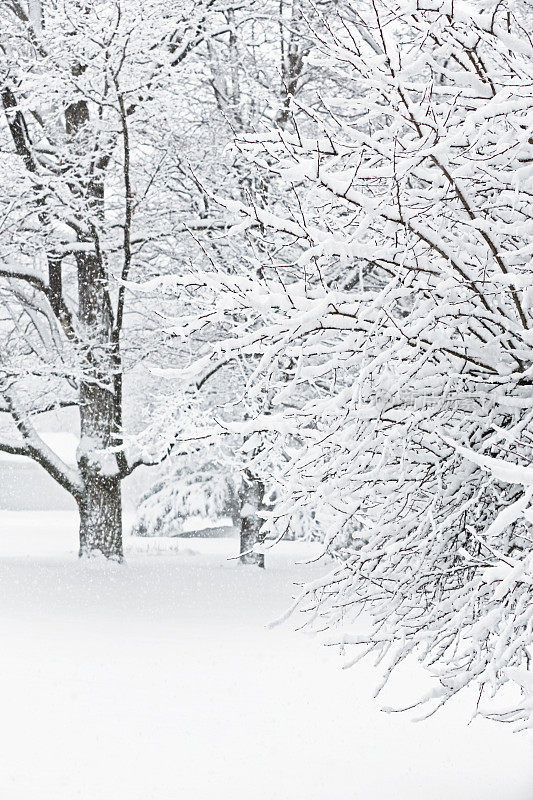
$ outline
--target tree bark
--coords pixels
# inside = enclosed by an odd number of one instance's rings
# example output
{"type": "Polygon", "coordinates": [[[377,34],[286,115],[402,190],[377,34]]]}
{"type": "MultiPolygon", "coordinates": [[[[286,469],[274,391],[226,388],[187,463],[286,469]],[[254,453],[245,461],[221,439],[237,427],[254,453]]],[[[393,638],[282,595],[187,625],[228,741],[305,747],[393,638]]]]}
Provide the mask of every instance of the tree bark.
{"type": "MultiPolygon", "coordinates": [[[[80,514],[80,556],[88,556],[97,553],[119,561],[123,561],[121,475],[116,456],[111,451],[118,443],[122,396],[115,391],[117,376],[121,369],[119,343],[115,329],[115,321],[109,291],[109,277],[101,250],[97,227],[89,222],[87,234],[77,236],[80,242],[90,245],[92,249],[76,253],[78,288],[78,316],[83,338],[87,346],[79,390],[80,428],[81,436],[78,463],[84,486],[83,492],[78,502],[80,514]]],[[[68,107],[65,112],[66,132],[71,138],[74,151],[83,149],[84,135],[91,123],[87,100],[81,99],[68,107]]],[[[104,184],[102,173],[108,157],[99,153],[97,176],[90,177],[83,188],[89,214],[82,222],[86,224],[91,215],[101,222],[104,216],[104,184]]],[[[84,67],[78,64],[73,71],[76,76],[82,74],[84,67]]]]}
{"type": "MultiPolygon", "coordinates": [[[[78,462],[84,488],[78,502],[80,514],[80,556],[86,556],[97,552],[119,561],[123,560],[121,479],[115,455],[108,451],[114,446],[115,422],[116,411],[111,373],[103,374],[105,366],[91,380],[89,374],[80,384],[80,419],[81,435],[78,462]]],[[[112,369],[108,363],[107,369],[112,369]]]]}
{"type": "Polygon", "coordinates": [[[80,516],[80,555],[89,555],[96,551],[120,561],[123,557],[122,536],[121,478],[116,456],[112,451],[117,445],[117,398],[113,381],[117,367],[113,347],[113,316],[108,292],[107,279],[99,251],[82,253],[77,256],[79,316],[86,339],[90,344],[80,386],[80,445],[78,463],[84,486],[84,490],[79,502],[80,516]]]}
{"type": "Polygon", "coordinates": [[[263,521],[259,513],[264,506],[264,494],[265,490],[263,482],[246,469],[240,492],[241,507],[240,556],[241,563],[255,565],[261,568],[265,566],[264,554],[254,552],[253,548],[255,544],[263,542],[264,538],[260,532],[263,521]]]}
{"type": "Polygon", "coordinates": [[[121,562],[123,560],[121,482],[119,477],[98,474],[95,470],[86,472],[84,492],[79,501],[80,526],[79,533],[80,542],[79,551],[79,556],[91,556],[100,553],[107,558],[121,562]]]}

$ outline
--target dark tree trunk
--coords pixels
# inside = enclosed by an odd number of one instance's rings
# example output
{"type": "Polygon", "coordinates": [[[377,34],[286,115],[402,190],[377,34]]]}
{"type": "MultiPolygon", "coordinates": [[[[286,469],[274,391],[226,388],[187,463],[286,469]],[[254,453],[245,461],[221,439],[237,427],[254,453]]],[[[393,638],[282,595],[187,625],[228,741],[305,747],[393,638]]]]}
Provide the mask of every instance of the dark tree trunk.
{"type": "Polygon", "coordinates": [[[240,550],[241,556],[241,563],[254,565],[265,568],[264,554],[253,552],[253,548],[256,543],[262,543],[264,538],[260,532],[263,521],[259,513],[264,506],[264,486],[263,482],[246,469],[240,493],[241,509],[240,550]]]}
{"type": "Polygon", "coordinates": [[[113,319],[106,278],[99,253],[85,252],[77,256],[78,278],[79,316],[87,342],[91,342],[80,386],[80,448],[78,462],[85,490],[79,502],[80,516],[80,555],[89,555],[94,552],[102,552],[106,557],[123,560],[122,539],[121,477],[116,456],[111,452],[116,446],[118,433],[116,425],[118,415],[114,379],[117,367],[113,345],[113,319]]]}
{"type": "Polygon", "coordinates": [[[123,557],[121,483],[116,457],[108,451],[114,446],[115,422],[116,413],[112,377],[112,365],[109,360],[109,356],[106,352],[102,363],[94,364],[95,371],[86,375],[80,386],[80,421],[81,435],[78,462],[84,489],[78,502],[80,514],[80,556],[99,552],[107,557],[121,561],[123,557]]]}
{"type": "MultiPolygon", "coordinates": [[[[116,391],[117,377],[121,370],[120,347],[109,290],[109,277],[101,250],[97,225],[89,222],[87,232],[78,236],[78,240],[90,248],[76,253],[78,288],[78,315],[82,339],[87,344],[79,390],[80,428],[81,437],[78,463],[84,487],[78,502],[80,514],[80,557],[100,553],[109,558],[123,560],[121,477],[117,456],[110,451],[118,445],[120,433],[122,396],[116,391]]],[[[108,157],[98,154],[96,176],[90,177],[82,188],[86,203],[85,226],[92,217],[96,222],[104,219],[104,190],[103,173],[108,157]]],[[[86,134],[90,125],[89,107],[85,100],[80,100],[67,108],[65,113],[66,133],[72,137],[72,150],[81,152],[86,145],[86,134]]],[[[81,74],[85,68],[79,64],[73,71],[75,75],[81,74]]]]}
{"type": "Polygon", "coordinates": [[[108,558],[119,561],[123,561],[121,483],[120,479],[114,476],[104,476],[93,471],[85,473],[85,491],[79,502],[80,524],[79,535],[80,541],[79,556],[90,556],[100,553],[108,558]]]}

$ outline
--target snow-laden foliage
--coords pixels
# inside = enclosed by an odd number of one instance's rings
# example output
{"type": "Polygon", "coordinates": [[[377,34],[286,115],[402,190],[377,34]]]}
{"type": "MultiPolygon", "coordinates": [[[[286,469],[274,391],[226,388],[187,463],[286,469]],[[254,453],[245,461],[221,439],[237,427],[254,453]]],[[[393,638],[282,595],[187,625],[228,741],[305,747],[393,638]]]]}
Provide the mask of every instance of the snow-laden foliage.
{"type": "Polygon", "coordinates": [[[196,518],[204,525],[206,520],[214,521],[223,517],[237,518],[239,505],[238,494],[239,490],[238,477],[232,473],[210,453],[211,461],[198,450],[193,456],[185,456],[167,461],[163,472],[141,499],[139,505],[134,529],[135,535],[146,536],[164,536],[175,535],[183,529],[183,521],[196,518]]]}
{"type": "MultiPolygon", "coordinates": [[[[257,457],[277,464],[280,499],[266,527],[281,533],[303,509],[329,518],[328,544],[350,526],[353,532],[331,575],[307,588],[301,599],[309,624],[327,628],[354,658],[371,650],[379,656],[386,674],[413,653],[439,681],[432,698],[437,706],[471,683],[480,686],[480,711],[527,724],[531,704],[518,698],[506,708],[483,704],[511,677],[524,686],[520,671],[529,665],[533,628],[531,545],[529,467],[533,454],[532,333],[533,45],[530,37],[531,13],[527,3],[375,2],[346,4],[309,25],[316,44],[313,64],[337,79],[306,105],[295,103],[292,127],[244,137],[240,144],[253,170],[257,164],[286,185],[286,193],[267,205],[219,201],[266,244],[253,263],[230,275],[216,267],[171,281],[184,289],[194,283],[197,299],[204,296],[202,326],[214,325],[220,337],[211,360],[234,359],[248,368],[246,397],[264,409],[250,420],[227,428],[247,436],[260,435],[264,446],[257,457]]],[[[197,319],[183,322],[182,335],[198,326],[197,319]]]]}

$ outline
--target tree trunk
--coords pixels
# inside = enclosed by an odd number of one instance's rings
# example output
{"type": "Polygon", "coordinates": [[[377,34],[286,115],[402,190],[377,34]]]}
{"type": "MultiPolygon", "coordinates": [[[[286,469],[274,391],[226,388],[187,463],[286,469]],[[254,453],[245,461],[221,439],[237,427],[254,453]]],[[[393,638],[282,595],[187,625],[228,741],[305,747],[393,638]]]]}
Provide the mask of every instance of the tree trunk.
{"type": "MultiPolygon", "coordinates": [[[[98,154],[96,175],[89,177],[83,188],[87,207],[82,220],[87,231],[78,235],[79,242],[90,247],[75,254],[78,280],[78,314],[82,339],[87,344],[79,390],[80,426],[81,434],[78,463],[84,487],[78,501],[80,513],[80,557],[100,552],[105,556],[119,561],[123,560],[122,525],[121,476],[116,454],[112,451],[120,439],[122,393],[116,391],[117,377],[120,372],[120,343],[114,325],[114,318],[109,290],[109,277],[99,240],[98,226],[90,221],[91,217],[101,223],[104,218],[104,185],[102,174],[109,157],[104,154],[98,154]]],[[[73,151],[81,152],[87,143],[86,134],[90,127],[90,115],[87,101],[82,99],[69,106],[65,111],[66,133],[71,137],[73,151]]],[[[79,64],[72,69],[75,76],[81,75],[86,67],[79,64]]]]}
{"type": "Polygon", "coordinates": [[[93,471],[85,473],[85,490],[79,501],[80,525],[79,533],[80,539],[79,557],[94,555],[100,553],[106,557],[120,562],[123,560],[121,482],[118,477],[102,475],[93,471]]]}
{"type": "Polygon", "coordinates": [[[246,469],[240,493],[241,506],[240,557],[241,563],[256,565],[264,569],[264,554],[253,552],[253,548],[256,543],[262,543],[264,538],[260,532],[263,521],[259,514],[263,507],[264,495],[264,483],[246,469]]]}
{"type": "Polygon", "coordinates": [[[80,445],[78,455],[78,465],[83,480],[84,490],[78,502],[80,511],[80,557],[97,552],[119,561],[123,560],[122,532],[121,477],[116,455],[113,451],[119,440],[117,398],[115,391],[115,378],[117,366],[113,344],[113,322],[106,277],[99,254],[87,252],[77,256],[78,276],[79,315],[86,341],[90,342],[80,386],[80,445]]]}

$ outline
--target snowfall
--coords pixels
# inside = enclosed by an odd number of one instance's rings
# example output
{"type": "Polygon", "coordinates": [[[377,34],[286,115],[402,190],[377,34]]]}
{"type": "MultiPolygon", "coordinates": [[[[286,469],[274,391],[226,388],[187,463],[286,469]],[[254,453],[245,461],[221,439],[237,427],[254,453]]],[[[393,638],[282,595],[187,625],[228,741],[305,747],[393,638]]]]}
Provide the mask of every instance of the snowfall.
{"type": "Polygon", "coordinates": [[[533,796],[533,733],[514,734],[508,726],[472,717],[476,697],[466,695],[427,721],[414,723],[412,713],[385,714],[380,707],[414,700],[428,685],[417,664],[408,665],[381,697],[372,697],[379,677],[371,662],[343,671],[340,654],[316,637],[297,630],[298,616],[274,628],[268,626],[287,609],[298,583],[319,576],[329,565],[312,561],[319,553],[316,545],[289,541],[268,552],[265,572],[230,560],[238,548],[235,539],[126,539],[126,564],[80,563],[76,556],[76,519],[71,513],[0,512],[1,660],[0,797],[12,800],[226,800],[530,800],[533,796]]]}

